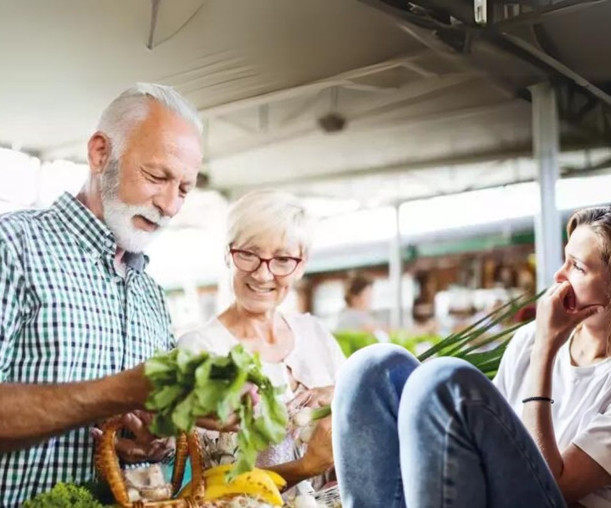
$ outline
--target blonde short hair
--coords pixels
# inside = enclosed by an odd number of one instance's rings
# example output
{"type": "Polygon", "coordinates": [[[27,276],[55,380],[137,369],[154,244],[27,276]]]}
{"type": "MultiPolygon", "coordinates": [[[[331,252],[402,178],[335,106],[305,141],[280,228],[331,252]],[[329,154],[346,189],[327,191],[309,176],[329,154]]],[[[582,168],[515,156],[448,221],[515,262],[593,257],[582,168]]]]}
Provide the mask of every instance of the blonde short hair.
{"type": "Polygon", "coordinates": [[[278,236],[285,241],[295,241],[299,244],[302,255],[307,255],[311,246],[312,238],[313,221],[311,216],[298,198],[288,192],[270,189],[249,192],[236,201],[230,208],[228,216],[228,244],[233,245],[238,242],[243,243],[262,236],[278,236]]]}

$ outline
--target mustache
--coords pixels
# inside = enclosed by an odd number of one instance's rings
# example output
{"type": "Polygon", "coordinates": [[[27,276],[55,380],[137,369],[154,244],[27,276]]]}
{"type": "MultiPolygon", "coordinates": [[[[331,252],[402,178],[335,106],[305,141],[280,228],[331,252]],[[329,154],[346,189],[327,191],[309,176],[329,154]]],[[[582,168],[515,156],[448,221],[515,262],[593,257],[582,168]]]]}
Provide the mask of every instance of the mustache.
{"type": "Polygon", "coordinates": [[[119,195],[119,160],[113,157],[108,163],[101,180],[101,186],[102,198],[104,205],[125,217],[131,218],[137,215],[141,216],[160,227],[166,227],[172,218],[165,216],[154,205],[129,205],[120,200],[119,195]]]}
{"type": "Polygon", "coordinates": [[[126,210],[132,217],[138,215],[139,215],[151,222],[154,223],[160,227],[165,227],[171,222],[171,218],[162,214],[158,209],[152,206],[124,205],[126,210]]]}

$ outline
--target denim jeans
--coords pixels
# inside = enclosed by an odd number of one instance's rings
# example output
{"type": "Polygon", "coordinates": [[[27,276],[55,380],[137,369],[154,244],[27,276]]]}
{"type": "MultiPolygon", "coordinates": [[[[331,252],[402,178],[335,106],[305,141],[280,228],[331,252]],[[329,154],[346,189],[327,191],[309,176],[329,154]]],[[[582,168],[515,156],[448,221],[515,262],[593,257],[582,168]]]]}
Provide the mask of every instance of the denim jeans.
{"type": "Polygon", "coordinates": [[[503,397],[486,377],[466,362],[450,358],[440,358],[421,364],[403,348],[388,344],[376,344],[353,354],[342,369],[336,386],[333,407],[333,443],[336,469],[344,508],[553,508],[567,507],[563,497],[546,463],[525,427],[503,397]]]}

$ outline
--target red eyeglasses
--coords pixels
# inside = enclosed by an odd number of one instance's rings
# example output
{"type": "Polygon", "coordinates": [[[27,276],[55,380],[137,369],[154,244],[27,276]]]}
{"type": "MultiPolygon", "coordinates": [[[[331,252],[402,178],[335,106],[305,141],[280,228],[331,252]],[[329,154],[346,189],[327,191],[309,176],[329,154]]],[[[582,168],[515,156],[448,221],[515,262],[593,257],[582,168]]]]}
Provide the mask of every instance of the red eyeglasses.
{"type": "Polygon", "coordinates": [[[259,269],[262,263],[266,264],[269,272],[276,276],[288,276],[294,272],[303,259],[298,257],[284,256],[275,256],[271,258],[263,258],[250,251],[230,248],[229,251],[235,265],[238,269],[248,273],[252,273],[259,269]]]}

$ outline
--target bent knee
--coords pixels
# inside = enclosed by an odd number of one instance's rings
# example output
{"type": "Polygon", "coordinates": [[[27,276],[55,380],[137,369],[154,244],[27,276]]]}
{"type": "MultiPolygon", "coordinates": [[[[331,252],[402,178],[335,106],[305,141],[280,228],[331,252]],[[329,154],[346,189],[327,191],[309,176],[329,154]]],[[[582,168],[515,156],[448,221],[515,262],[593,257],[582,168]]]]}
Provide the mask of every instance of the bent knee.
{"type": "Polygon", "coordinates": [[[402,397],[412,401],[425,403],[433,393],[447,392],[459,396],[468,394],[472,395],[479,391],[493,389],[492,385],[483,373],[471,364],[464,360],[455,358],[444,357],[431,360],[421,365],[410,378],[408,383],[406,383],[402,397]]]}
{"type": "Polygon", "coordinates": [[[344,386],[348,389],[360,385],[373,387],[381,380],[395,377],[402,378],[401,388],[407,378],[419,363],[417,359],[403,347],[391,344],[374,344],[358,351],[348,358],[340,371],[335,391],[336,395],[342,392],[344,386]]]}

